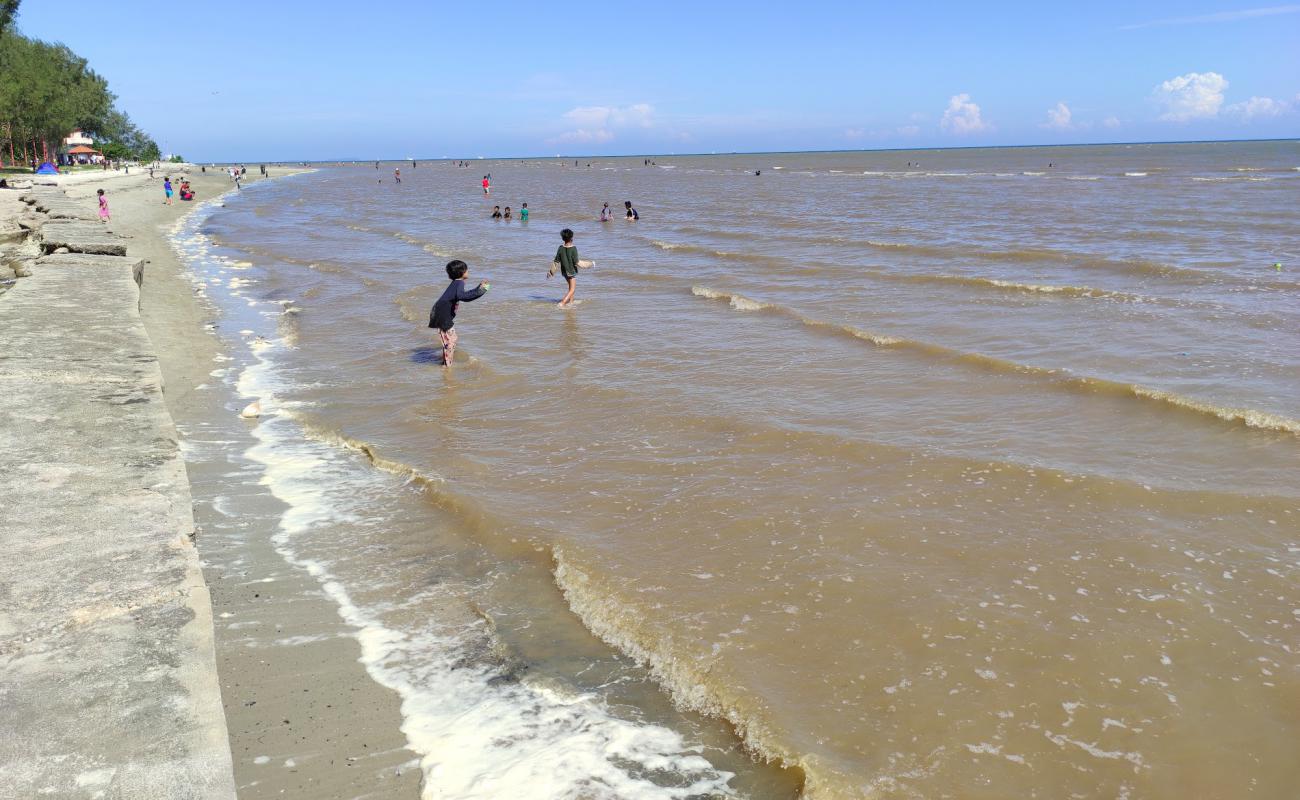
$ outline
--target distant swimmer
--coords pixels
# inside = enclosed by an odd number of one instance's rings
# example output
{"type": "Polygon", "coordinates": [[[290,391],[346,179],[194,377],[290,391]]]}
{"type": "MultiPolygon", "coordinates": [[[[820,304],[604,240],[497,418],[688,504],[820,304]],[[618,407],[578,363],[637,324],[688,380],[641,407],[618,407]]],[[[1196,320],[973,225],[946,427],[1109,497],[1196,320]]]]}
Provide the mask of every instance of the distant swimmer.
{"type": "Polygon", "coordinates": [[[401,180],[400,169],[395,169],[394,174],[395,182],[400,184],[401,180]]]}
{"type": "Polygon", "coordinates": [[[761,174],[761,170],[756,170],[754,174],[757,176],[760,176],[761,174]]]}
{"type": "Polygon", "coordinates": [[[490,193],[490,177],[487,175],[485,175],[482,180],[482,186],[484,194],[486,195],[490,193]]]}
{"type": "Polygon", "coordinates": [[[529,214],[528,203],[523,203],[519,213],[519,220],[522,222],[527,222],[529,218],[529,214]]]}
{"type": "Polygon", "coordinates": [[[639,221],[639,214],[637,211],[632,205],[630,201],[625,201],[625,221],[639,221]]]}
{"type": "Polygon", "coordinates": [[[501,210],[499,205],[493,207],[493,211],[491,217],[493,219],[501,219],[502,215],[501,210]]]}
{"type": "Polygon", "coordinates": [[[512,219],[512,211],[510,206],[505,207],[503,217],[507,221],[512,219]]]}
{"type": "Polygon", "coordinates": [[[451,282],[444,292],[435,303],[430,314],[429,327],[438,329],[441,341],[444,367],[451,367],[458,338],[453,326],[459,303],[473,301],[483,296],[491,288],[487,281],[482,281],[475,289],[467,290],[465,279],[469,273],[467,264],[459,259],[447,263],[446,270],[451,282]]]}
{"type": "Polygon", "coordinates": [[[607,222],[612,220],[613,216],[612,210],[607,202],[603,204],[599,219],[602,222],[607,222]]]}

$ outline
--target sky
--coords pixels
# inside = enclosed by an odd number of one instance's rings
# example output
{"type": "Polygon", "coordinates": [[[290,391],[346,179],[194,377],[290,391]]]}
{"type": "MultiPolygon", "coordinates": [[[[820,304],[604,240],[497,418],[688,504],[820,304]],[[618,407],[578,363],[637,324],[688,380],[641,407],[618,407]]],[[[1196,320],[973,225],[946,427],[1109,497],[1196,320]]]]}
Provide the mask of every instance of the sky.
{"type": "Polygon", "coordinates": [[[26,35],[67,44],[108,80],[122,108],[167,151],[204,161],[232,161],[508,157],[899,148],[1297,137],[1300,133],[1300,4],[1265,5],[1249,2],[911,2],[654,2],[441,3],[430,0],[257,0],[117,0],[88,18],[53,0],[22,0],[17,25],[26,35]]]}

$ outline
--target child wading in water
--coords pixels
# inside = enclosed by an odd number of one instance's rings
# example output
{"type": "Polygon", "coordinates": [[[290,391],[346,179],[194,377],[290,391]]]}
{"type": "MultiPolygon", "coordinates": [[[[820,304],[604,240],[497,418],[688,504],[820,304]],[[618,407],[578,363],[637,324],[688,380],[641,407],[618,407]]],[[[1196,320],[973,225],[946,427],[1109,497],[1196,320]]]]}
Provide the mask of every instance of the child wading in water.
{"type": "Polygon", "coordinates": [[[103,223],[107,223],[111,221],[111,217],[107,200],[103,189],[97,190],[99,210],[98,211],[99,217],[103,223]]]}
{"type": "Polygon", "coordinates": [[[432,308],[430,316],[429,327],[438,329],[443,349],[443,366],[451,367],[458,338],[453,326],[459,302],[469,302],[477,299],[487,292],[491,286],[486,282],[482,282],[473,290],[466,289],[465,279],[469,271],[467,264],[460,260],[453,260],[446,265],[446,271],[451,282],[432,308]]]}
{"type": "MultiPolygon", "coordinates": [[[[573,302],[573,290],[577,289],[577,247],[573,246],[573,231],[566,228],[560,232],[560,241],[564,242],[555,253],[555,263],[560,265],[560,272],[568,282],[569,290],[564,292],[564,297],[560,302],[560,307],[564,307],[573,302]]],[[[554,266],[551,272],[546,272],[546,277],[550,277],[554,272],[554,266]]]]}

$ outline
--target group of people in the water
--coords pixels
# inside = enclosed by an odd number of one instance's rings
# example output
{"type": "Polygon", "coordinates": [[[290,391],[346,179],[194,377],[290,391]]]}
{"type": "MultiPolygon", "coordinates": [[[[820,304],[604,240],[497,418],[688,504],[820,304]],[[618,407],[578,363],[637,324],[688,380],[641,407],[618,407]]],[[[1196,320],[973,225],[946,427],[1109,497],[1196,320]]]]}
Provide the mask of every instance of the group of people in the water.
{"type": "MultiPolygon", "coordinates": [[[[625,201],[624,206],[625,210],[624,217],[626,221],[634,222],[639,220],[639,213],[632,205],[631,201],[625,201]]],[[[614,217],[614,213],[607,202],[603,204],[599,219],[602,222],[612,221],[614,217]]]]}
{"type": "MultiPolygon", "coordinates": [[[[495,205],[491,217],[492,219],[499,220],[503,219],[510,222],[514,217],[511,206],[506,206],[503,213],[500,205],[495,205]]],[[[518,213],[518,219],[522,222],[527,222],[530,214],[527,203],[524,202],[518,213]]]]}

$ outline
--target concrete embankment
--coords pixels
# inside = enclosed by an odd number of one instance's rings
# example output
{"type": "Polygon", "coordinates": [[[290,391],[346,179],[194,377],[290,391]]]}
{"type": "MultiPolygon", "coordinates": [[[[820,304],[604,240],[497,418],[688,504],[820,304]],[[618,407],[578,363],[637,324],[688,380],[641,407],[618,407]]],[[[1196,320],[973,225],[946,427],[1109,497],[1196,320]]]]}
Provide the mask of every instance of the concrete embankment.
{"type": "Polygon", "coordinates": [[[164,404],[158,359],[138,313],[144,260],[121,255],[123,243],[96,227],[93,204],[69,201],[59,190],[36,189],[29,198],[41,214],[24,213],[30,240],[9,246],[17,279],[0,298],[0,520],[0,704],[0,797],[233,798],[235,794],[225,721],[216,676],[210,603],[194,546],[190,491],[171,418],[164,404]],[[71,222],[49,222],[54,212],[71,222]]]}

